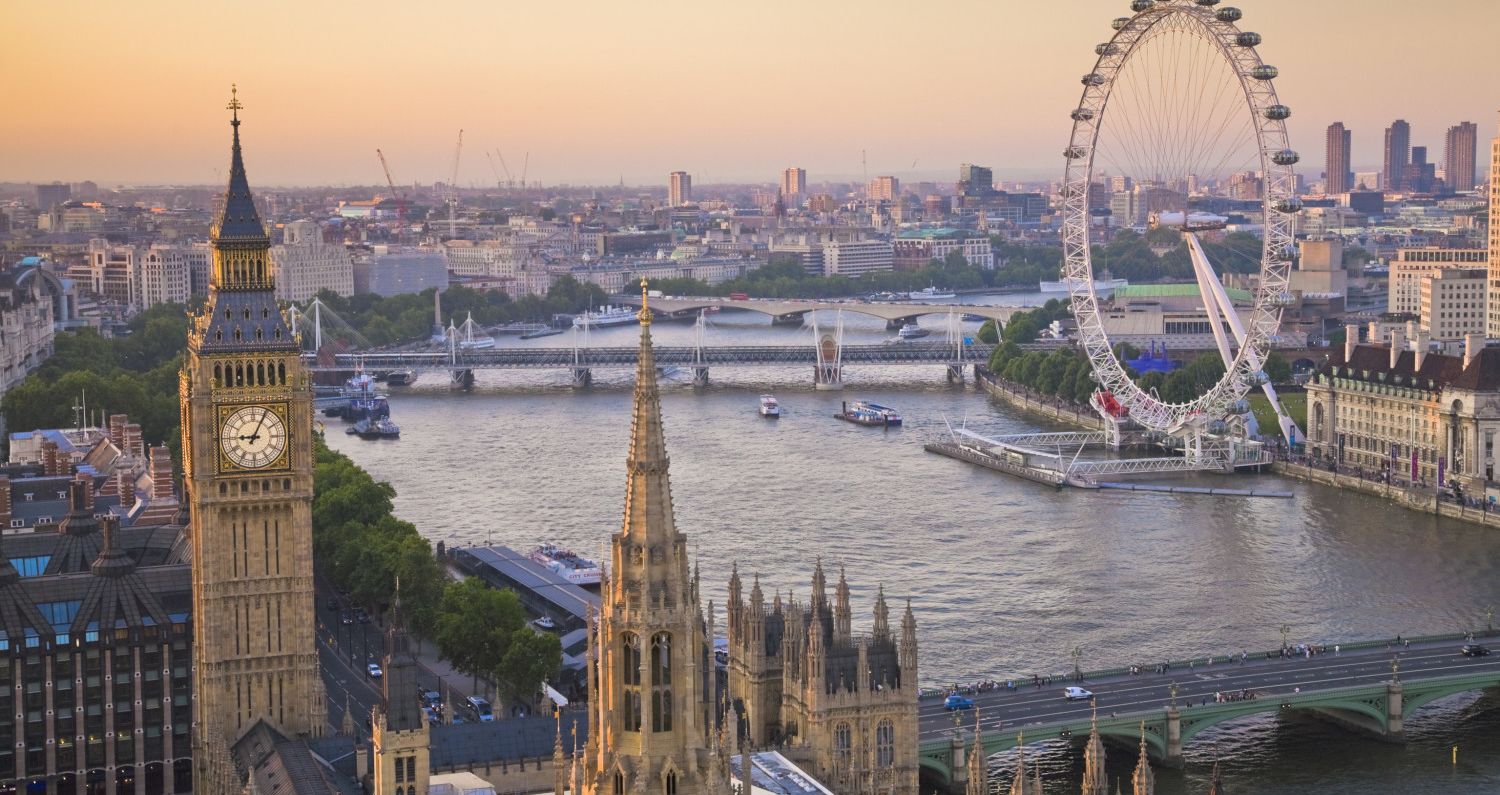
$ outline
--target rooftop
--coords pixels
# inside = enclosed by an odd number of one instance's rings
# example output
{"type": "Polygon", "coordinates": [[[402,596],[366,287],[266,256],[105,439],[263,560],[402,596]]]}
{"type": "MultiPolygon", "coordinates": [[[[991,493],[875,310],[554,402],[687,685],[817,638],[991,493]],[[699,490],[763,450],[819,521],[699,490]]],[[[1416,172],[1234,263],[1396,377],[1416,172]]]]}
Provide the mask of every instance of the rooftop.
{"type": "MultiPolygon", "coordinates": [[[[1114,289],[1113,296],[1115,300],[1128,299],[1171,298],[1200,298],[1199,287],[1193,283],[1173,283],[1171,284],[1150,284],[1140,285],[1134,284],[1114,289]]],[[[1254,296],[1247,290],[1233,287],[1224,289],[1231,301],[1252,301],[1254,296]]]]}

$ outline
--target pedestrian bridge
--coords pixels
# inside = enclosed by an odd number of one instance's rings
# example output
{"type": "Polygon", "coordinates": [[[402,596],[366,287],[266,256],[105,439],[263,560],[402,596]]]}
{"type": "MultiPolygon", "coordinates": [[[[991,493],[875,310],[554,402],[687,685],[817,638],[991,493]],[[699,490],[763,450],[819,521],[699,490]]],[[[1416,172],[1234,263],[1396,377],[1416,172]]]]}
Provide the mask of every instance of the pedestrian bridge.
{"type": "MultiPolygon", "coordinates": [[[[1053,674],[1048,684],[1037,688],[1029,677],[1012,690],[1002,687],[971,695],[978,713],[980,740],[986,756],[1015,748],[1022,734],[1026,744],[1055,740],[1083,740],[1088,736],[1093,708],[1089,701],[1065,701],[1061,689],[1072,684],[1094,692],[1100,735],[1133,747],[1144,734],[1149,753],[1164,766],[1181,766],[1183,746],[1211,726],[1251,716],[1297,711],[1317,716],[1361,733],[1400,743],[1404,738],[1403,722],[1423,706],[1449,695],[1500,687],[1500,655],[1467,658],[1459,652],[1467,636],[1452,635],[1397,641],[1368,642],[1326,647],[1323,653],[1282,657],[1277,652],[1217,657],[1142,667],[1136,675],[1129,668],[1075,675],[1053,674]]],[[[974,739],[975,715],[967,710],[945,711],[942,694],[924,698],[920,706],[920,760],[925,781],[956,792],[964,789],[966,754],[974,739]]]]}
{"type": "MultiPolygon", "coordinates": [[[[734,309],[761,313],[771,316],[773,323],[802,325],[805,314],[818,310],[841,311],[872,316],[885,320],[888,328],[898,328],[925,315],[957,313],[994,320],[1003,327],[1017,313],[1029,311],[1035,307],[1009,307],[959,304],[937,304],[910,302],[815,301],[811,300],[755,299],[738,300],[713,297],[686,297],[654,298],[648,299],[654,316],[658,318],[692,319],[705,309],[734,309]]],[[[640,295],[616,297],[612,299],[622,304],[640,306],[640,295]]]]}

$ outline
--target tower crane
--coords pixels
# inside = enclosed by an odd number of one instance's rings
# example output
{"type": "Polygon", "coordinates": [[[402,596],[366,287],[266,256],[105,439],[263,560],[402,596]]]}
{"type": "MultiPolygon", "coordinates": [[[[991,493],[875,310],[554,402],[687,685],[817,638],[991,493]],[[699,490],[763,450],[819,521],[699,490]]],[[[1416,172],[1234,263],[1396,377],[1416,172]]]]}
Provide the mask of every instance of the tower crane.
{"type": "Polygon", "coordinates": [[[381,150],[377,147],[376,151],[379,159],[390,191],[397,204],[398,221],[397,236],[397,243],[403,242],[408,228],[407,214],[405,201],[395,187],[387,161],[381,150]]]}
{"type": "Polygon", "coordinates": [[[458,194],[456,182],[463,142],[463,130],[460,128],[454,154],[448,189],[448,201],[449,231],[450,237],[456,237],[456,210],[458,203],[458,194]]]}
{"type": "Polygon", "coordinates": [[[526,178],[529,167],[529,149],[525,155],[520,183],[523,190],[527,187],[526,178]]]}
{"type": "Polygon", "coordinates": [[[503,152],[497,147],[495,152],[506,175],[506,187],[511,189],[515,188],[515,181],[503,156],[503,152]]]}
{"type": "Polygon", "coordinates": [[[497,180],[497,189],[504,189],[504,182],[500,175],[499,170],[495,164],[494,158],[488,150],[485,151],[487,160],[497,180]]]}

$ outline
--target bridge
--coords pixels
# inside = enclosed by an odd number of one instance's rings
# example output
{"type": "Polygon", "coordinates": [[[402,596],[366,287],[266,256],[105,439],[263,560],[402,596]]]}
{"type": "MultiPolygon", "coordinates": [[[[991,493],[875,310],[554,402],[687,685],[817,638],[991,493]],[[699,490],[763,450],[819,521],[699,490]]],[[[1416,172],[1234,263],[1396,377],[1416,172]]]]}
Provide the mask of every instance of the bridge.
{"type": "MultiPolygon", "coordinates": [[[[751,311],[771,316],[773,324],[803,325],[805,314],[819,310],[842,311],[882,318],[889,329],[898,329],[924,315],[957,313],[994,320],[1003,327],[1017,313],[1029,311],[1036,307],[1009,307],[959,304],[935,304],[903,302],[826,301],[779,299],[734,299],[711,297],[681,297],[659,298],[649,298],[652,311],[657,318],[678,319],[693,319],[703,310],[712,308],[751,311]]],[[[640,306],[640,296],[621,295],[611,299],[622,305],[640,306]]]]}
{"type": "MultiPolygon", "coordinates": [[[[1392,640],[1321,646],[1321,653],[1284,656],[1277,652],[1209,657],[1166,664],[1146,662],[1139,666],[1095,672],[1050,674],[1050,683],[1037,688],[1030,678],[971,696],[978,713],[982,749],[986,757],[1015,747],[1023,732],[1025,744],[1060,739],[1080,742],[1088,737],[1093,708],[1089,700],[1065,701],[1062,689],[1073,684],[1093,692],[1100,736],[1133,749],[1140,740],[1143,726],[1148,753],[1164,766],[1182,766],[1184,744],[1214,725],[1254,715],[1301,711],[1364,734],[1399,743],[1404,739],[1403,721],[1422,707],[1445,696],[1500,687],[1500,655],[1467,657],[1459,652],[1468,635],[1451,635],[1409,639],[1409,644],[1392,640]]],[[[919,709],[919,757],[925,780],[961,793],[966,782],[966,755],[973,742],[975,715],[967,710],[945,711],[942,695],[923,697],[919,709]]],[[[1500,635],[1491,628],[1481,638],[1500,635]]]]}
{"type": "MultiPolygon", "coordinates": [[[[836,388],[842,384],[842,367],[846,364],[894,365],[946,365],[949,379],[963,379],[963,366],[987,362],[994,346],[974,341],[899,341],[886,344],[842,345],[829,340],[824,344],[799,346],[654,346],[655,361],[659,367],[692,368],[696,383],[706,384],[710,367],[760,367],[810,366],[819,387],[836,388]]],[[[589,384],[593,368],[633,369],[637,363],[638,346],[622,347],[540,347],[469,349],[452,348],[448,351],[387,351],[335,354],[332,368],[309,360],[311,371],[351,371],[358,366],[370,370],[447,370],[457,377],[481,369],[558,369],[571,371],[577,386],[589,384]]]]}

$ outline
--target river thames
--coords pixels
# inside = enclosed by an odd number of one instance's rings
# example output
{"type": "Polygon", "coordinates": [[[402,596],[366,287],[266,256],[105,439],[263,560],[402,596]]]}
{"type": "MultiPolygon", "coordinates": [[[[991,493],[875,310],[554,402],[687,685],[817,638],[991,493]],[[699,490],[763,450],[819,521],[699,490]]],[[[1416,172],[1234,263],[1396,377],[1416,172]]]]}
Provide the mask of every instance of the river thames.
{"type": "MultiPolygon", "coordinates": [[[[1069,650],[1081,645],[1084,669],[1276,648],[1285,623],[1293,643],[1456,632],[1484,626],[1486,608],[1500,603],[1500,539],[1492,531],[1394,508],[1379,500],[1269,476],[1196,476],[1202,483],[1291,491],[1293,499],[1260,499],[1051,489],[924,452],[920,442],[946,434],[945,422],[990,435],[1058,429],[992,400],[972,384],[947,385],[941,367],[846,368],[844,393],[813,391],[810,368],[713,370],[708,388],[694,388],[686,372],[663,378],[662,399],[677,519],[702,567],[706,595],[722,610],[731,562],[746,576],[758,571],[764,588],[806,596],[814,563],[848,571],[858,625],[868,628],[877,585],[895,600],[911,599],[919,623],[921,682],[931,686],[1070,669],[1069,650]],[[871,399],[901,409],[907,426],[890,431],[852,426],[832,418],[842,399],[871,399]],[[774,391],[786,414],[775,422],[757,416],[757,395],[774,391]]],[[[330,424],[328,442],[397,489],[396,510],[431,539],[452,545],[503,544],[523,550],[549,540],[597,557],[620,524],[633,375],[600,369],[588,390],[573,390],[567,372],[482,372],[472,393],[454,392],[438,372],[392,394],[393,419],[403,427],[400,441],[365,442],[330,424]]],[[[1212,761],[1221,759],[1226,785],[1236,794],[1500,791],[1500,714],[1494,696],[1468,695],[1437,701],[1408,720],[1406,745],[1382,744],[1301,716],[1252,718],[1208,731],[1188,745],[1185,771],[1158,770],[1158,793],[1204,793],[1212,761]]],[[[771,328],[763,316],[722,312],[707,331],[708,344],[812,344],[809,329],[771,328]]],[[[1080,755],[1055,744],[1039,754],[1048,792],[1077,792],[1080,755]]],[[[868,343],[894,336],[876,320],[846,314],[846,340],[868,343]]],[[[634,345],[640,330],[633,326],[595,331],[592,345],[634,345]]],[[[692,344],[692,325],[657,323],[657,344],[692,344]]],[[[1129,775],[1135,749],[1109,747],[1109,778],[1129,775]]],[[[571,334],[531,342],[570,346],[571,334]]],[[[923,319],[941,339],[945,318],[923,319]]],[[[1008,755],[999,755],[995,770],[1007,772],[1008,755]]],[[[824,329],[837,320],[819,312],[824,329]]]]}

